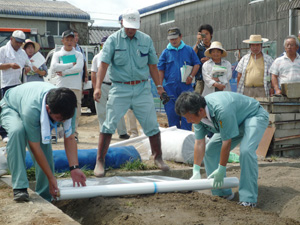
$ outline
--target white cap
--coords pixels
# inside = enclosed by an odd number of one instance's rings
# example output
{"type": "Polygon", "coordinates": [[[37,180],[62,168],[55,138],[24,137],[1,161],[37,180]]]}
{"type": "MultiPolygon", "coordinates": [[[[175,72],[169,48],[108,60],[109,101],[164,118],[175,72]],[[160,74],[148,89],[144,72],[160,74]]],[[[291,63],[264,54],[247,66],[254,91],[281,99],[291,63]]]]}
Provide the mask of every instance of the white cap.
{"type": "Polygon", "coordinates": [[[123,26],[126,28],[139,29],[140,27],[140,15],[138,11],[139,10],[131,9],[127,9],[122,15],[123,22],[123,26]]]}
{"type": "Polygon", "coordinates": [[[24,32],[20,30],[15,30],[12,35],[12,37],[13,37],[15,38],[17,42],[23,42],[21,43],[25,42],[26,36],[24,32]]]}

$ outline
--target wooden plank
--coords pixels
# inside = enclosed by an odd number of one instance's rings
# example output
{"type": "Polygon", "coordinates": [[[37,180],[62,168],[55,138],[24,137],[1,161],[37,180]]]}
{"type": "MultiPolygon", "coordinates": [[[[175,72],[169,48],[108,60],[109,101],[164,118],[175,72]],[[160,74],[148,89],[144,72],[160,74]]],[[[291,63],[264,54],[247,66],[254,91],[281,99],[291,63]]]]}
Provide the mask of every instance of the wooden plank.
{"type": "Polygon", "coordinates": [[[275,143],[277,141],[289,140],[292,139],[300,138],[300,135],[294,135],[292,136],[282,137],[278,138],[274,138],[275,143]]]}
{"type": "Polygon", "coordinates": [[[266,157],[270,144],[276,129],[275,127],[267,127],[267,128],[261,140],[257,150],[256,153],[259,157],[260,156],[266,157]]]}

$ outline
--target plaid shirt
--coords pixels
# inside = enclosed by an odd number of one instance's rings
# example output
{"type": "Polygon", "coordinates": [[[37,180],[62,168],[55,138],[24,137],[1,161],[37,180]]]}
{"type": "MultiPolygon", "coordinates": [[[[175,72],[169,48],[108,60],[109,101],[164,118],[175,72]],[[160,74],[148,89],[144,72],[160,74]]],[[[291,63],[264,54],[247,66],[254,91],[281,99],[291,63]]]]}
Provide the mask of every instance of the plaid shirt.
{"type": "MultiPolygon", "coordinates": [[[[242,74],[237,89],[237,93],[243,94],[244,90],[244,83],[246,75],[246,69],[248,65],[250,58],[251,54],[249,51],[249,53],[242,57],[236,68],[236,70],[237,72],[242,74]]],[[[274,60],[269,55],[262,53],[263,54],[264,62],[264,83],[265,93],[268,98],[269,96],[269,90],[271,86],[271,77],[270,68],[274,60]]]]}

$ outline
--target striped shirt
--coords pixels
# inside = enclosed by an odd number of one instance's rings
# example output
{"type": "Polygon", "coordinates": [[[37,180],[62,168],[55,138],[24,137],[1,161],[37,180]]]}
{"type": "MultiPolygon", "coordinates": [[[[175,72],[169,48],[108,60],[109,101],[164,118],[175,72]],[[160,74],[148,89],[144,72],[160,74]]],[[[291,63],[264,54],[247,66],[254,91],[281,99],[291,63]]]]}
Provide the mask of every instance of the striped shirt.
{"type": "Polygon", "coordinates": [[[294,61],[290,61],[292,60],[284,53],[283,56],[278,57],[274,62],[272,65],[270,69],[271,74],[278,76],[278,80],[279,86],[283,83],[300,82],[300,57],[298,53],[296,53],[297,55],[294,61]]]}
{"type": "MultiPolygon", "coordinates": [[[[243,94],[244,92],[244,86],[246,74],[246,70],[250,59],[251,53],[250,51],[249,53],[242,57],[237,66],[236,69],[237,72],[242,74],[237,89],[237,93],[243,94]]],[[[273,58],[268,55],[264,53],[261,54],[263,54],[264,62],[264,75],[263,73],[264,79],[263,78],[265,93],[268,98],[269,96],[269,90],[271,86],[271,75],[270,68],[273,62],[273,58]]]]}

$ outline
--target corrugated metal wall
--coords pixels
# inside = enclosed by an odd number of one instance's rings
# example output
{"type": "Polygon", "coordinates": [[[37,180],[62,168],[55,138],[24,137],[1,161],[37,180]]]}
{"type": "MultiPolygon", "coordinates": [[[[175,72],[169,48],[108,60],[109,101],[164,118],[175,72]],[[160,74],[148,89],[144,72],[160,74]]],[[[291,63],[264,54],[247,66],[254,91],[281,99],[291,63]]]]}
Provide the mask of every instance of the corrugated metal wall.
{"type": "MultiPolygon", "coordinates": [[[[181,30],[184,42],[189,45],[193,46],[196,41],[197,28],[202,24],[207,23],[213,26],[214,32],[213,37],[213,41],[221,41],[225,49],[235,49],[248,48],[247,44],[242,43],[243,40],[248,39],[251,34],[261,34],[263,38],[267,38],[277,43],[276,52],[277,57],[283,52],[283,43],[284,39],[288,34],[288,11],[281,12],[277,12],[278,6],[288,0],[264,0],[264,2],[249,5],[250,0],[201,0],[175,7],[175,22],[160,25],[160,12],[150,15],[142,17],[141,30],[152,37],[157,52],[159,56],[168,43],[167,38],[167,29],[171,27],[178,26],[181,30]]],[[[293,11],[293,28],[292,33],[298,35],[298,10],[293,11]]],[[[235,60],[232,50],[228,55],[227,60],[233,63],[235,60]]],[[[247,50],[243,50],[241,54],[245,54],[247,50]]]]}

